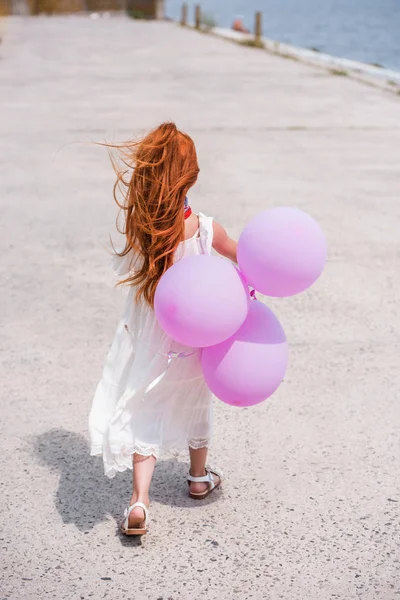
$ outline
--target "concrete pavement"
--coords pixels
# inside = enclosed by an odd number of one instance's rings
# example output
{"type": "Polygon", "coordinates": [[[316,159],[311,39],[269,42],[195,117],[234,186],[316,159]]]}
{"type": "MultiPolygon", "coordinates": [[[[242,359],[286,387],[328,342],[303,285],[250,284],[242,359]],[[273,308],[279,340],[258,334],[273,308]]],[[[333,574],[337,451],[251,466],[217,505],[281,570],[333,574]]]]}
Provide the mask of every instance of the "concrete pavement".
{"type": "Polygon", "coordinates": [[[399,551],[400,460],[399,355],[400,102],[396,96],[314,68],[165,23],[143,23],[119,17],[95,20],[84,16],[9,19],[3,23],[4,39],[0,51],[1,350],[2,426],[0,453],[2,577],[0,599],[14,600],[109,598],[113,600],[263,599],[306,600],[394,600],[400,596],[399,551]],[[272,400],[244,411],[215,402],[215,432],[210,461],[226,473],[223,490],[201,505],[186,498],[187,457],[167,455],[157,466],[152,489],[151,532],[142,544],[119,537],[116,527],[130,493],[130,473],[109,481],[103,477],[101,461],[88,456],[87,418],[91,399],[119,315],[124,293],[115,289],[106,249],[115,214],[111,191],[114,177],[105,152],[89,141],[125,139],[170,118],[195,138],[202,173],[192,196],[193,206],[220,219],[236,237],[246,222],[263,207],[291,204],[312,213],[327,233],[330,259],[324,276],[309,293],[291,299],[270,302],[285,328],[291,347],[290,368],[285,382],[272,400]]]}

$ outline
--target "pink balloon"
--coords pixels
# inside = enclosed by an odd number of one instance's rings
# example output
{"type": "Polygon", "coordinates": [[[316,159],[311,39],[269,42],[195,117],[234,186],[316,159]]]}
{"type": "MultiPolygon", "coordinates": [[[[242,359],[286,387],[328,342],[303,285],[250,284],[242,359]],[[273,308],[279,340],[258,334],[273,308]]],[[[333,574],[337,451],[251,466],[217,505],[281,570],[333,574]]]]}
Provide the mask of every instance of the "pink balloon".
{"type": "Polygon", "coordinates": [[[322,273],[327,257],[327,249],[325,237],[318,223],[309,215],[298,209],[285,207],[280,207],[262,212],[249,223],[244,230],[239,240],[238,249],[238,260],[239,266],[249,284],[261,293],[274,297],[288,297],[299,293],[310,287],[322,273]]]}
{"type": "Polygon", "coordinates": [[[226,260],[211,255],[198,255],[181,259],[166,272],[158,284],[155,297],[155,313],[162,328],[171,338],[184,345],[194,347],[205,347],[217,344],[225,340],[238,330],[247,317],[250,300],[247,288],[234,265],[226,260]]]}
{"type": "Polygon", "coordinates": [[[288,348],[284,331],[278,320],[271,310],[259,301],[252,301],[246,321],[232,337],[219,345],[203,349],[202,354],[202,367],[206,383],[212,392],[222,401],[231,405],[244,407],[260,403],[274,393],[282,381],[287,367],[288,357],[288,348]]]}

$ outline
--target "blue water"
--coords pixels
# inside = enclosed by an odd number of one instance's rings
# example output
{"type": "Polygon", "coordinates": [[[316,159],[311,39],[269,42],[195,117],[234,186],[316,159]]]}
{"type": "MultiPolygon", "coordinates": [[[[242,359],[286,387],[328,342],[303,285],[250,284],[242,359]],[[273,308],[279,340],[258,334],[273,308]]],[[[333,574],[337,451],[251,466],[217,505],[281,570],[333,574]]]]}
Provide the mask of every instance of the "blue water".
{"type": "MultiPolygon", "coordinates": [[[[263,11],[264,37],[307,48],[314,48],[333,55],[380,65],[400,71],[400,0],[202,0],[188,1],[189,9],[192,18],[195,4],[200,4],[204,12],[213,16],[219,27],[230,27],[236,17],[241,16],[247,28],[253,30],[255,10],[263,11]]],[[[182,0],[166,0],[167,15],[172,18],[179,18],[182,0]]]]}

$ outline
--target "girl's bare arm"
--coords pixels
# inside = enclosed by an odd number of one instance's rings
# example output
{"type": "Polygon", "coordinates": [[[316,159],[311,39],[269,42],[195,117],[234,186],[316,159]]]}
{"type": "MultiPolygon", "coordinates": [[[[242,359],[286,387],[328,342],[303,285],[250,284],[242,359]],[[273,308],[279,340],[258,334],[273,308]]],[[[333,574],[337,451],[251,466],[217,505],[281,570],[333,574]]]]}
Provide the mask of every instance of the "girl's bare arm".
{"type": "Polygon", "coordinates": [[[213,226],[214,232],[213,243],[213,247],[215,251],[237,264],[237,242],[230,238],[227,233],[225,229],[218,223],[214,221],[213,226]]]}

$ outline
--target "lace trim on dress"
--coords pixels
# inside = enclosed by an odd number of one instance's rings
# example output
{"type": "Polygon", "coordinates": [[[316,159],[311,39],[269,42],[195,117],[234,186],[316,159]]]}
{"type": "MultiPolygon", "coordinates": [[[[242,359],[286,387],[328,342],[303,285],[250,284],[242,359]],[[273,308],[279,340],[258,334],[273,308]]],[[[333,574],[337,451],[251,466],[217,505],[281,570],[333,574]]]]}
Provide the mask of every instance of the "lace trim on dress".
{"type": "Polygon", "coordinates": [[[137,454],[148,457],[149,456],[153,456],[157,459],[159,456],[159,450],[158,446],[156,446],[145,444],[135,444],[133,448],[132,454],[137,454]]]}
{"type": "Polygon", "coordinates": [[[144,456],[149,456],[153,455],[157,459],[159,455],[159,447],[155,445],[152,445],[141,442],[135,442],[134,446],[125,447],[121,449],[120,447],[113,447],[112,445],[110,449],[112,454],[116,457],[120,455],[127,457],[131,456],[136,453],[144,456]]]}
{"type": "MultiPolygon", "coordinates": [[[[155,445],[151,445],[143,443],[135,443],[134,445],[127,448],[125,447],[121,452],[121,448],[111,448],[111,451],[114,457],[119,456],[129,457],[136,453],[145,456],[153,456],[158,459],[159,455],[159,447],[155,445]]],[[[98,456],[103,454],[103,447],[99,445],[92,445],[90,452],[91,456],[98,456]]]]}
{"type": "Polygon", "coordinates": [[[209,439],[207,438],[189,438],[188,440],[188,444],[190,448],[194,449],[207,448],[209,447],[209,439]]]}

